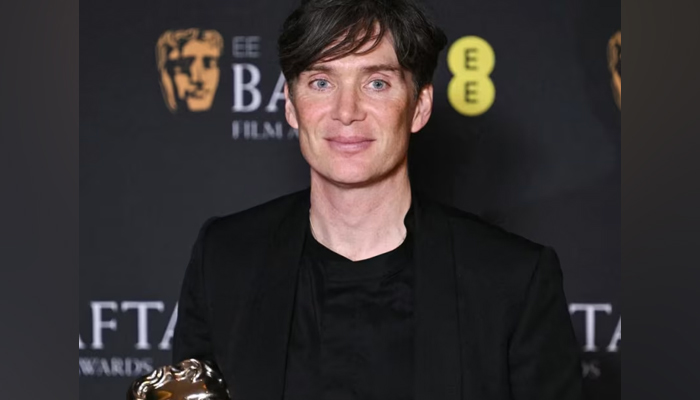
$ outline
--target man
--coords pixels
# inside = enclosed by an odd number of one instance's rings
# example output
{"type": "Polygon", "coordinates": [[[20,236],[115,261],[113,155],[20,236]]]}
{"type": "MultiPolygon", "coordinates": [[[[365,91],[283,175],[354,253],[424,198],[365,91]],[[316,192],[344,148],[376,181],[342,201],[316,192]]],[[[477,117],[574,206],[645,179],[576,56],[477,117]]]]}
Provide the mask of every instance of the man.
{"type": "Polygon", "coordinates": [[[311,188],[234,215],[210,220],[201,230],[184,280],[174,341],[174,361],[192,357],[210,360],[218,365],[234,399],[558,399],[578,399],[581,393],[578,350],[564,297],[558,261],[553,251],[484,223],[473,215],[435,204],[412,192],[407,171],[407,151],[410,134],[421,130],[431,115],[433,96],[432,75],[447,38],[414,4],[407,0],[312,0],[304,2],[286,21],[279,42],[281,66],[286,78],[286,119],[299,131],[300,148],[311,169],[311,188]]]}

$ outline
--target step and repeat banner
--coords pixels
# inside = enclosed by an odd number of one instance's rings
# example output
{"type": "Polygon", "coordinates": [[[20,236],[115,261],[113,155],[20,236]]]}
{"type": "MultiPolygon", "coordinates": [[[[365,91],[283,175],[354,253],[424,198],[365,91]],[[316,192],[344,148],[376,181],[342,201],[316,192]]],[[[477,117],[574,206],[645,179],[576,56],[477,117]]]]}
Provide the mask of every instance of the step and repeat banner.
{"type": "MultiPolygon", "coordinates": [[[[180,284],[198,228],[208,217],[236,212],[308,186],[308,168],[298,151],[298,135],[284,120],[283,77],[277,62],[276,41],[283,21],[299,0],[211,1],[151,0],[83,3],[80,12],[80,218],[79,382],[81,399],[122,400],[131,380],[169,362],[180,284]]],[[[621,96],[621,6],[619,0],[432,0],[426,4],[449,38],[448,48],[441,54],[435,78],[435,108],[428,126],[412,138],[409,156],[412,184],[418,189],[432,193],[435,199],[478,214],[515,233],[554,247],[561,259],[571,317],[581,346],[586,397],[598,400],[621,398],[620,158],[621,96]]]]}

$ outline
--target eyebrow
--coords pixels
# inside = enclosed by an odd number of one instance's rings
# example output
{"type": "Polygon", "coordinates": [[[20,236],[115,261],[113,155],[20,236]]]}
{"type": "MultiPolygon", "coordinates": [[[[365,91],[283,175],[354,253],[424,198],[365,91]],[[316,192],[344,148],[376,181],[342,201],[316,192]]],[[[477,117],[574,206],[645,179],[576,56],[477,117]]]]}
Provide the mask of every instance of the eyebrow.
{"type": "Polygon", "coordinates": [[[362,68],[363,72],[371,73],[376,72],[392,72],[397,74],[401,77],[403,77],[403,69],[398,66],[390,64],[379,64],[377,65],[368,66],[362,68]]]}
{"type": "MultiPolygon", "coordinates": [[[[361,70],[366,73],[383,72],[391,72],[396,73],[403,78],[403,69],[398,66],[391,64],[376,64],[362,67],[361,70]]],[[[324,65],[313,65],[302,72],[324,72],[328,73],[333,72],[334,69],[328,66],[324,65]]]]}

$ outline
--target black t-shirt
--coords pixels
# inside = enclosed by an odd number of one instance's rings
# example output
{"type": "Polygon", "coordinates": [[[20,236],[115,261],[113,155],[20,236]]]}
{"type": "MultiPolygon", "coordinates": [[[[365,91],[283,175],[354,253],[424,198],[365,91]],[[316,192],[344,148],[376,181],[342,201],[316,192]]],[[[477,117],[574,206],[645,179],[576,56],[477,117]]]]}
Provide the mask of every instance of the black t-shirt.
{"type": "Polygon", "coordinates": [[[318,399],[337,400],[355,399],[370,400],[405,400],[413,398],[413,276],[411,233],[411,214],[410,210],[405,220],[407,236],[403,243],[396,249],[369,259],[354,262],[324,247],[307,231],[297,285],[292,326],[287,357],[285,400],[314,400],[318,399]]]}

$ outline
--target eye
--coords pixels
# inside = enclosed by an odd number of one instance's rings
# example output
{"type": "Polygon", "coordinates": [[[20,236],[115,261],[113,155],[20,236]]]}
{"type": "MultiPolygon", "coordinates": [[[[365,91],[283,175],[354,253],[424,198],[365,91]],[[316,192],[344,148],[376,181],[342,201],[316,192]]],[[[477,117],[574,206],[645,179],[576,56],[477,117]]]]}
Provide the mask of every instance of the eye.
{"type": "Polygon", "coordinates": [[[213,57],[204,57],[203,59],[204,67],[207,69],[212,68],[217,66],[217,59],[213,57]]]}
{"type": "Polygon", "coordinates": [[[183,57],[175,61],[174,68],[175,73],[182,74],[180,73],[188,74],[190,73],[190,69],[194,59],[193,57],[183,57]]]}
{"type": "Polygon", "coordinates": [[[318,90],[325,90],[329,88],[330,87],[330,83],[325,79],[315,79],[310,83],[312,88],[318,90]]]}
{"type": "Polygon", "coordinates": [[[383,90],[387,88],[388,87],[388,83],[382,80],[374,80],[370,82],[370,87],[375,90],[383,90]]]}

